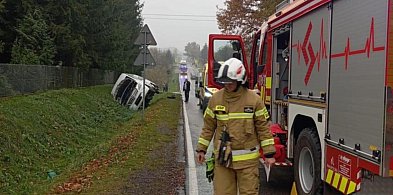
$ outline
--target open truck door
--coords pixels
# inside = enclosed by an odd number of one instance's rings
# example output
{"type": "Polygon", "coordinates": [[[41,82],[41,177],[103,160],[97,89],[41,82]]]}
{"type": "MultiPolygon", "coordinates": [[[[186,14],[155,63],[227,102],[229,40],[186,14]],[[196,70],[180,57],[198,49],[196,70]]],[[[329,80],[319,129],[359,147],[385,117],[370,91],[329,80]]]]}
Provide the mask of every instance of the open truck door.
{"type": "Polygon", "coordinates": [[[267,107],[270,104],[271,84],[271,63],[267,63],[271,61],[271,51],[272,50],[268,51],[269,47],[268,42],[271,46],[272,41],[267,39],[268,23],[264,22],[259,30],[253,35],[253,39],[249,65],[250,69],[249,70],[250,78],[249,83],[250,81],[250,86],[253,86],[252,90],[253,89],[261,96],[262,100],[267,107]]]}
{"type": "MultiPolygon", "coordinates": [[[[234,57],[242,61],[247,71],[247,77],[248,81],[250,77],[249,72],[249,67],[246,58],[244,47],[244,43],[240,35],[236,35],[211,34],[209,36],[208,59],[208,72],[207,83],[208,87],[220,89],[223,86],[216,82],[216,78],[218,74],[219,69],[222,64],[219,62],[224,62],[229,59],[234,57]]],[[[252,87],[249,82],[247,82],[250,88],[252,87]]]]}

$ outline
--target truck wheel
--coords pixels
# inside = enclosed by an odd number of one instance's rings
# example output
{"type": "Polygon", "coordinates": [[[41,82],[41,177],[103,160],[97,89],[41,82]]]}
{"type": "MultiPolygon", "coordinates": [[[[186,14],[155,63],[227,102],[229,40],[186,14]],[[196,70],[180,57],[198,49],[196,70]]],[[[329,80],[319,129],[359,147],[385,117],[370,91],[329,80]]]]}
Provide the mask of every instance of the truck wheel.
{"type": "Polygon", "coordinates": [[[315,128],[305,128],[300,134],[297,140],[294,152],[295,163],[295,167],[294,171],[296,187],[298,194],[307,195],[322,194],[323,184],[321,178],[321,148],[319,139],[315,128]]]}

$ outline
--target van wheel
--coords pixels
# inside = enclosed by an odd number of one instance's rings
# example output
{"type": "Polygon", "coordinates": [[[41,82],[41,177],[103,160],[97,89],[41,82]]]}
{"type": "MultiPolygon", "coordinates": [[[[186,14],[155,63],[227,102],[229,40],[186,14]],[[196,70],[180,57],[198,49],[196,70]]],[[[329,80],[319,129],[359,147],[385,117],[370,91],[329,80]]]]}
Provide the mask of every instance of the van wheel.
{"type": "Polygon", "coordinates": [[[316,195],[322,194],[323,187],[323,183],[321,179],[321,148],[319,139],[316,128],[304,128],[300,134],[297,140],[294,152],[295,162],[295,167],[294,171],[296,187],[298,194],[305,195],[311,195],[318,194],[316,195]]]}

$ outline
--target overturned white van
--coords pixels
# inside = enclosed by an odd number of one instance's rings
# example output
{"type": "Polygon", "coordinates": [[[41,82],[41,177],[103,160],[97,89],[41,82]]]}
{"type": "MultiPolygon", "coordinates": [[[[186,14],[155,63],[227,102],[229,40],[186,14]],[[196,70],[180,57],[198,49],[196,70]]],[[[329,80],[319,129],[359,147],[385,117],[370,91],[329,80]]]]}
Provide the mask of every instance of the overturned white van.
{"type": "MultiPolygon", "coordinates": [[[[134,74],[122,73],[114,85],[111,93],[114,99],[122,105],[126,106],[131,109],[136,110],[143,108],[143,100],[142,102],[143,94],[143,78],[139,76],[134,74]]],[[[147,107],[155,94],[159,93],[159,89],[157,85],[149,80],[145,79],[145,107],[147,107]]]]}

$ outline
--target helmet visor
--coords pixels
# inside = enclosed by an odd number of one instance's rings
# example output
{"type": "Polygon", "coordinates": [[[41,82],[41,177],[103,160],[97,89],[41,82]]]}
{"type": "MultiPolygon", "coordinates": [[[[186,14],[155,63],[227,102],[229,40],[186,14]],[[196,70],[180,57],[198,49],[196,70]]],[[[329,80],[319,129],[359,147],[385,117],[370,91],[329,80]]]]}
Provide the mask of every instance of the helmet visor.
{"type": "Polygon", "coordinates": [[[220,77],[222,78],[217,78],[216,81],[221,84],[230,84],[234,82],[235,81],[237,81],[232,79],[231,79],[227,77],[220,77]]]}

